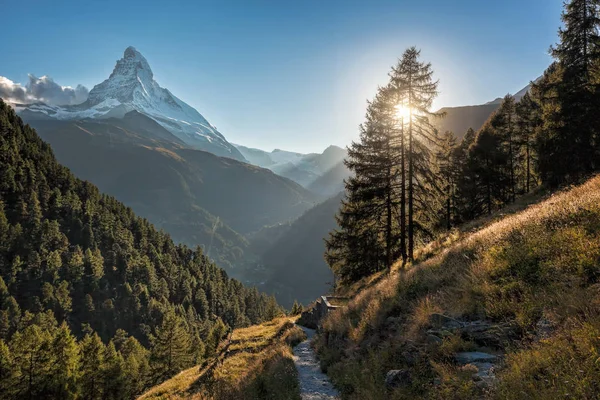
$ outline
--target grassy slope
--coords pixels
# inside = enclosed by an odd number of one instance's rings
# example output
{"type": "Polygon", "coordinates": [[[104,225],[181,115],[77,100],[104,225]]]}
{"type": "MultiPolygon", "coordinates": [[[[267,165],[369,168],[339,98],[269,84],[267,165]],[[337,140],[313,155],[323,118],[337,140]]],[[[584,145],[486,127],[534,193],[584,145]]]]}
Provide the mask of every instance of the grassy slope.
{"type": "Polygon", "coordinates": [[[167,381],[151,389],[137,400],[164,399],[178,399],[237,400],[266,398],[279,399],[300,399],[296,370],[292,358],[291,347],[305,339],[304,333],[292,323],[290,318],[280,318],[267,323],[235,330],[229,343],[223,344],[219,357],[201,366],[197,366],[184,371],[167,381]]]}
{"type": "Polygon", "coordinates": [[[424,250],[421,263],[405,271],[399,271],[389,276],[372,277],[357,294],[347,309],[333,314],[326,320],[317,344],[324,367],[347,399],[389,399],[422,398],[456,399],[487,398],[510,399],[598,398],[600,391],[600,222],[600,176],[580,186],[554,195],[524,210],[486,224],[472,234],[456,233],[424,250]],[[455,332],[450,332],[441,345],[427,343],[427,333],[433,313],[441,313],[463,320],[484,320],[510,327],[512,335],[499,350],[506,355],[504,366],[498,373],[498,384],[490,390],[477,388],[468,369],[453,365],[454,352],[472,349],[473,343],[467,342],[455,332]],[[411,371],[412,383],[389,392],[384,385],[385,373],[391,369],[405,369],[411,371]]]}

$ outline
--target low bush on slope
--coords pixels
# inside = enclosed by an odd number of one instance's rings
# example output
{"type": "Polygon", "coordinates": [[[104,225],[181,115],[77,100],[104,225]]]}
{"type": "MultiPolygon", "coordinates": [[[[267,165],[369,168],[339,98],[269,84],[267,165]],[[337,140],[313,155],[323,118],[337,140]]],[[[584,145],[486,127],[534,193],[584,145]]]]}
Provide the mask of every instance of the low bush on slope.
{"type": "Polygon", "coordinates": [[[454,398],[467,399],[480,397],[505,399],[568,398],[592,399],[600,396],[600,306],[600,176],[580,186],[554,195],[537,205],[493,223],[441,250],[435,255],[408,270],[398,272],[359,292],[346,309],[332,314],[325,321],[317,345],[324,367],[341,390],[345,398],[354,399],[454,398]],[[456,353],[474,349],[501,354],[503,361],[498,363],[495,381],[488,385],[481,385],[472,378],[473,366],[460,366],[454,361],[456,353]],[[466,325],[475,322],[488,327],[489,344],[477,343],[462,330],[445,327],[436,331],[436,321],[440,318],[466,325]],[[388,370],[404,370],[408,378],[394,388],[384,385],[388,370]]]}

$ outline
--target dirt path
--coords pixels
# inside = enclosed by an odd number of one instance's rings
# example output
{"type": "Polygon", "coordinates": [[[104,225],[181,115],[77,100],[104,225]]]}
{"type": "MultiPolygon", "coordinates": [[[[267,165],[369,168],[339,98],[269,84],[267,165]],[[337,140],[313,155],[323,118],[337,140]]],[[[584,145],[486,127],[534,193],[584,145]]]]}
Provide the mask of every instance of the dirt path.
{"type": "Polygon", "coordinates": [[[321,372],[320,366],[315,353],[310,344],[310,339],[316,334],[314,330],[302,327],[308,338],[294,348],[294,362],[298,371],[302,400],[327,400],[340,399],[339,394],[325,374],[321,372]]]}

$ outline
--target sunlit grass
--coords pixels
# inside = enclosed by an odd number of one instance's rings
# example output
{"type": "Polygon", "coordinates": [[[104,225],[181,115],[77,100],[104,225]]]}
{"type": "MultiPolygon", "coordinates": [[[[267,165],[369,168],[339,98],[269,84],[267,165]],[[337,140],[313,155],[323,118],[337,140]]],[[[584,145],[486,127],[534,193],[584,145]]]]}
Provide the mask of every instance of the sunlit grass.
{"type": "Polygon", "coordinates": [[[218,400],[263,398],[259,394],[266,391],[280,397],[268,397],[296,399],[300,397],[295,367],[293,363],[291,347],[303,340],[305,336],[301,329],[293,325],[292,318],[280,318],[260,325],[234,330],[227,353],[218,359],[201,368],[197,366],[182,372],[171,379],[153,388],[138,399],[193,399],[218,400]]]}
{"type": "Polygon", "coordinates": [[[553,385],[565,393],[570,386],[573,392],[587,395],[600,392],[600,388],[585,392],[575,384],[558,383],[551,371],[567,371],[569,364],[583,363],[582,375],[600,382],[600,368],[587,363],[588,355],[564,347],[568,340],[580,341],[575,347],[595,346],[596,342],[577,333],[582,325],[590,335],[599,326],[600,300],[600,176],[582,185],[547,197],[538,203],[529,205],[546,194],[540,193],[526,197],[502,212],[471,223],[446,235],[418,252],[416,264],[405,269],[395,266],[392,275],[376,274],[346,289],[346,294],[357,293],[347,308],[333,313],[323,322],[324,334],[319,337],[317,345],[325,367],[348,399],[360,399],[369,391],[381,394],[372,398],[403,398],[407,396],[463,399],[472,398],[474,388],[467,372],[453,366],[449,359],[451,352],[470,345],[452,337],[439,346],[432,346],[425,341],[432,314],[439,313],[466,320],[482,319],[495,323],[510,323],[521,337],[521,341],[512,343],[504,351],[509,352],[499,398],[520,398],[517,392],[524,385],[530,393],[543,384],[549,387],[539,392],[549,394],[553,385]],[[390,392],[383,390],[387,369],[410,368],[418,377],[409,386],[390,392]],[[526,344],[535,337],[536,324],[543,317],[551,319],[557,328],[550,342],[529,348],[526,344]],[[535,372],[535,353],[550,351],[558,364],[553,368],[535,372]],[[413,351],[417,360],[407,366],[405,354],[413,351]],[[442,380],[440,386],[431,385],[435,377],[442,380]],[[548,382],[536,383],[540,376],[545,376],[548,382]]]}

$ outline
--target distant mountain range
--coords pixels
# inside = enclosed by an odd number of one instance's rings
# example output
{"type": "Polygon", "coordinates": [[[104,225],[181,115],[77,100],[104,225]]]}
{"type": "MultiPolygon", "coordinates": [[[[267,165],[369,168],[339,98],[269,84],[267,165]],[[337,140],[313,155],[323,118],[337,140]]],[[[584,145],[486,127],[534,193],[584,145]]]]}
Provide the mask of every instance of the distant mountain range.
{"type": "MultiPolygon", "coordinates": [[[[255,165],[270,169],[277,174],[288,178],[308,188],[320,179],[343,161],[347,155],[347,151],[337,146],[330,146],[321,153],[316,153],[302,154],[278,149],[268,152],[254,148],[250,148],[240,145],[235,145],[245,158],[251,163],[255,165]]],[[[314,186],[315,193],[328,197],[338,191],[333,191],[329,188],[324,188],[322,184],[314,186]]]]}

